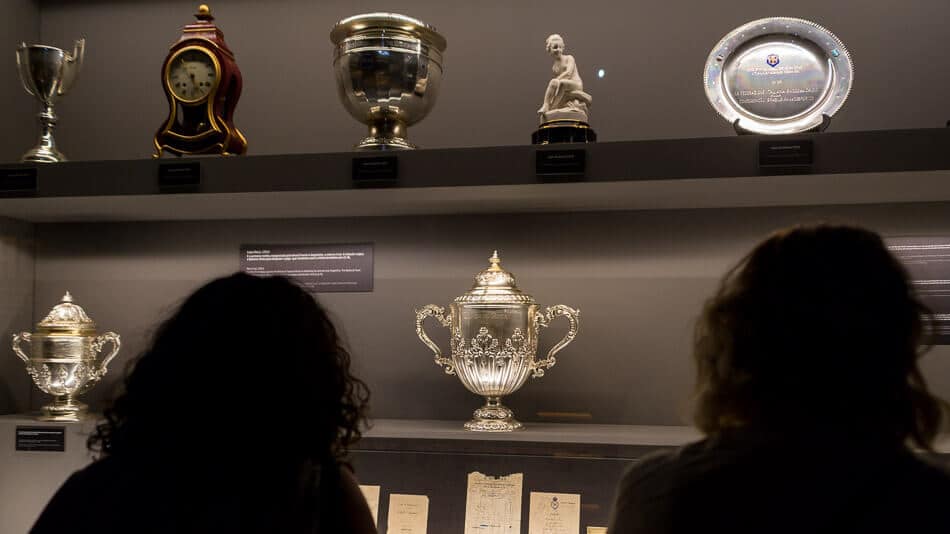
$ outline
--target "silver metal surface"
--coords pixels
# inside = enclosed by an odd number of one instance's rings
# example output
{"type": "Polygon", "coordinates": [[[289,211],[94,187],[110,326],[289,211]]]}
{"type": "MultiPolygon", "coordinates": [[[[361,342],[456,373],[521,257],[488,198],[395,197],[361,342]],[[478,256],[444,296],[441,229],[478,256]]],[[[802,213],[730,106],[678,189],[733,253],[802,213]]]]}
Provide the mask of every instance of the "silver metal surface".
{"type": "Polygon", "coordinates": [[[824,114],[830,117],[842,107],[850,92],[853,80],[853,65],[846,46],[830,31],[812,22],[796,18],[774,17],[750,22],[732,31],[716,44],[707,58],[704,70],[704,82],[706,95],[715,110],[728,121],[749,132],[765,134],[786,134],[810,130],[822,124],[824,114]]]}
{"type": "Polygon", "coordinates": [[[491,266],[477,275],[472,289],[455,299],[447,316],[443,307],[431,304],[416,310],[416,334],[435,355],[435,362],[448,374],[455,374],[469,391],[486,398],[486,404],[475,411],[473,419],[463,425],[468,431],[509,432],[523,427],[514,417],[512,411],[501,403],[501,398],[518,390],[530,376],[540,377],[556,363],[555,355],[574,339],[578,330],[579,311],[563,305],[556,305],[540,310],[534,299],[517,288],[513,275],[501,268],[497,250],[490,260],[491,266]],[[538,333],[558,317],[564,317],[570,322],[567,334],[551,348],[544,359],[537,359],[538,333]],[[443,326],[450,329],[451,358],[444,357],[442,351],[424,331],[423,321],[432,316],[443,326]]]}
{"type": "Polygon", "coordinates": [[[59,48],[43,45],[28,45],[24,43],[17,49],[16,56],[19,75],[25,90],[39,100],[43,106],[43,111],[38,115],[41,126],[41,133],[38,145],[22,156],[21,162],[50,163],[66,161],[65,157],[57,148],[52,132],[58,121],[53,109],[54,104],[71,89],[77,78],[83,62],[85,39],[78,39],[71,54],[59,48]]]}
{"type": "Polygon", "coordinates": [[[358,149],[407,149],[416,148],[407,139],[407,127],[419,122],[430,112],[436,101],[442,77],[443,54],[447,42],[435,29],[416,19],[392,13],[370,13],[344,19],[335,25],[330,35],[335,47],[334,67],[339,95],[344,107],[355,119],[368,126],[370,134],[357,145],[358,149]]]}
{"type": "Polygon", "coordinates": [[[75,398],[87,391],[107,373],[107,366],[119,352],[121,344],[119,335],[112,332],[97,335],[96,326],[81,307],[73,303],[72,296],[67,292],[60,303],[52,309],[45,319],[38,323],[35,332],[22,332],[13,336],[12,347],[15,354],[20,357],[33,381],[40,390],[54,397],[54,401],[43,407],[40,419],[50,421],[78,421],[83,415],[87,407],[75,398]],[[97,360],[106,343],[112,343],[112,349],[101,361],[97,360]],[[19,346],[23,341],[31,345],[31,354],[27,355],[19,346]]]}

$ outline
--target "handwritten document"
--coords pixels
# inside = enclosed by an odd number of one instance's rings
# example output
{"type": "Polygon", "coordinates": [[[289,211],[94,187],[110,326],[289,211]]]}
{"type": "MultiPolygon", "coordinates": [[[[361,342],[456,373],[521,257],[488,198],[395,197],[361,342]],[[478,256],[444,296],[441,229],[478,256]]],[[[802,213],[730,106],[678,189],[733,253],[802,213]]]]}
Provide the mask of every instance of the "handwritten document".
{"type": "Polygon", "coordinates": [[[581,496],[577,494],[530,492],[530,509],[528,534],[580,534],[580,506],[581,496]]]}
{"type": "Polygon", "coordinates": [[[522,472],[498,477],[473,472],[468,474],[465,522],[465,534],[519,534],[521,530],[521,510],[523,479],[522,472]]]}
{"type": "Polygon", "coordinates": [[[429,498],[423,495],[390,494],[387,527],[387,534],[426,534],[427,528],[429,498]]]}
{"type": "Polygon", "coordinates": [[[359,485],[360,489],[369,506],[374,522],[374,527],[377,523],[381,487],[377,485],[359,485]]]}

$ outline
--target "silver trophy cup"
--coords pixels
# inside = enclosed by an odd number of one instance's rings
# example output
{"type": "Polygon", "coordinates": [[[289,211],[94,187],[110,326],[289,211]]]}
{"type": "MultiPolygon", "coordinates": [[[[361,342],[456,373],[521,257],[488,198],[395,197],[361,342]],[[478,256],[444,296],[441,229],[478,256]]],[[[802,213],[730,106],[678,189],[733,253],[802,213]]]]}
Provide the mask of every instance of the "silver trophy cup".
{"type": "Polygon", "coordinates": [[[65,157],[57,148],[53,133],[57,120],[53,107],[70,89],[76,80],[82,65],[84,54],[84,39],[78,39],[71,54],[61,49],[44,45],[28,45],[24,43],[18,48],[16,54],[19,76],[26,91],[38,99],[43,106],[43,110],[39,115],[41,133],[38,145],[29,151],[21,158],[21,162],[50,163],[66,161],[65,157]]]}
{"type": "Polygon", "coordinates": [[[514,275],[502,268],[496,251],[490,259],[490,267],[476,275],[473,288],[453,301],[447,315],[444,307],[431,304],[416,310],[416,334],[433,353],[435,362],[448,374],[455,374],[469,391],[485,398],[486,403],[475,411],[471,420],[463,425],[466,430],[484,432],[508,432],[523,428],[510,409],[502,404],[501,398],[515,392],[531,377],[540,378],[556,363],[555,355],[575,339],[579,325],[579,310],[563,305],[541,308],[531,296],[522,292],[515,283],[514,275]],[[564,337],[549,350],[546,357],[538,358],[538,335],[558,317],[564,317],[568,322],[568,330],[564,337]],[[423,323],[427,317],[434,317],[440,325],[450,330],[451,357],[443,356],[442,350],[426,333],[423,323]]]}
{"type": "Polygon", "coordinates": [[[73,302],[72,296],[67,292],[60,303],[53,308],[45,318],[37,324],[35,332],[21,332],[13,336],[12,347],[15,354],[24,362],[27,371],[38,388],[53,397],[53,401],[43,407],[39,419],[47,421],[79,421],[86,413],[86,405],[75,398],[94,386],[107,372],[108,366],[120,349],[120,336],[114,332],[98,333],[96,323],[88,316],[83,308],[73,302]],[[21,348],[21,342],[30,345],[30,355],[21,348]],[[108,342],[112,345],[111,350],[106,354],[103,349],[108,342]]]}
{"type": "Polygon", "coordinates": [[[360,150],[411,149],[416,147],[407,140],[407,127],[422,120],[431,110],[436,102],[442,77],[443,54],[446,47],[446,39],[428,25],[416,19],[394,13],[371,13],[352,17],[339,22],[331,32],[331,40],[335,46],[334,67],[339,95],[346,110],[357,120],[369,126],[369,134],[355,147],[360,150]]]}

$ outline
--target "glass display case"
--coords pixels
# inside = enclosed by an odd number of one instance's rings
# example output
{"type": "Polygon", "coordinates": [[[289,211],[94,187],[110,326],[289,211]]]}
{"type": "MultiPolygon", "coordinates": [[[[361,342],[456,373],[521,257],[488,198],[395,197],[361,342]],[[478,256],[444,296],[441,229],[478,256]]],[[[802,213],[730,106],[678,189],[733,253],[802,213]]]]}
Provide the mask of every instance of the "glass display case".
{"type": "MultiPolygon", "coordinates": [[[[700,437],[688,424],[693,371],[690,355],[693,321],[722,274],[767,233],[792,224],[830,220],[864,225],[889,237],[950,236],[950,131],[939,114],[950,115],[938,92],[919,90],[916,106],[895,106],[887,83],[859,77],[832,130],[775,137],[737,134],[708,104],[698,72],[716,40],[753,17],[726,14],[714,6],[696,6],[688,21],[670,5],[633,17],[627,4],[607,1],[583,9],[558,1],[542,10],[511,4],[453,10],[426,0],[395,7],[436,26],[447,42],[438,103],[411,132],[421,150],[364,152],[350,150],[363,132],[338,101],[329,30],[350,13],[304,1],[212,6],[244,75],[244,94],[235,113],[249,144],[249,156],[151,159],[150,137],[167,110],[157,72],[170,44],[190,17],[161,0],[133,2],[12,2],[0,8],[0,19],[24,22],[15,29],[0,21],[0,35],[13,45],[39,38],[62,44],[80,34],[87,39],[82,76],[57,108],[64,125],[55,135],[73,162],[42,166],[16,163],[32,140],[35,117],[22,111],[32,101],[13,80],[0,87],[0,99],[16,128],[0,123],[0,315],[5,337],[31,328],[68,289],[98,323],[122,335],[122,349],[99,384],[82,396],[93,412],[101,410],[157,323],[200,283],[239,270],[247,245],[372,245],[371,290],[318,294],[342,327],[357,373],[371,388],[373,426],[352,452],[359,482],[379,487],[378,524],[385,533],[390,495],[427,495],[430,532],[460,532],[464,527],[469,474],[497,477],[521,474],[521,531],[527,533],[531,492],[579,495],[579,528],[606,526],[613,490],[625,468],[649,452],[678,446],[700,437]],[[577,337],[558,354],[558,365],[504,399],[525,428],[511,433],[472,433],[462,427],[482,402],[432,363],[433,355],[415,334],[415,310],[429,301],[444,304],[471,288],[471,278],[494,249],[538,303],[566,302],[583,313],[577,337]],[[544,39],[561,30],[581,68],[598,142],[530,146],[551,68],[544,39]]],[[[83,447],[92,420],[75,423],[37,422],[32,416],[46,401],[9,347],[0,352],[0,516],[18,532],[29,526],[60,482],[91,459],[83,447]],[[53,428],[53,444],[29,449],[33,428],[53,428]]],[[[894,20],[856,20],[832,8],[800,14],[825,21],[848,46],[858,65],[888,65],[890,79],[916,80],[915,87],[946,87],[948,69],[919,69],[902,59],[922,49],[946,49],[948,33],[934,28],[887,48],[872,47],[894,20]]],[[[948,347],[936,346],[922,362],[933,391],[950,398],[948,347]]],[[[570,324],[552,321],[537,350],[540,358],[570,331],[570,324]]],[[[896,15],[910,21],[940,18],[909,8],[896,15]]],[[[434,344],[450,347],[450,331],[430,332],[434,344]]]]}

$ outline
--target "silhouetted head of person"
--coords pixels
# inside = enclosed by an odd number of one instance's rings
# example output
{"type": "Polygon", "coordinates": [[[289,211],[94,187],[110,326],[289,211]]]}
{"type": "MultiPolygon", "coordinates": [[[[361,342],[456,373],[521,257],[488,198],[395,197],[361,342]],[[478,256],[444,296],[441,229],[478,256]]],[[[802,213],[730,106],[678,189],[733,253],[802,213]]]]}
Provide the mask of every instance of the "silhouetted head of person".
{"type": "Polygon", "coordinates": [[[697,325],[694,354],[698,366],[696,424],[709,435],[736,427],[755,427],[788,434],[825,429],[879,442],[904,443],[909,439],[923,448],[929,448],[941,422],[941,402],[929,393],[918,366],[922,337],[931,315],[915,296],[903,266],[890,254],[878,234],[853,227],[823,225],[782,230],[757,246],[725,276],[716,294],[708,301],[697,325]]]}
{"type": "Polygon", "coordinates": [[[283,277],[262,278],[236,274],[210,282],[193,293],[156,331],[150,345],[135,362],[125,380],[123,391],[105,413],[106,419],[90,439],[90,447],[106,455],[153,455],[156,462],[171,454],[259,457],[271,456],[289,461],[323,460],[344,455],[349,444],[358,439],[368,397],[367,387],[350,373],[350,357],[326,312],[310,294],[283,277]]]}

